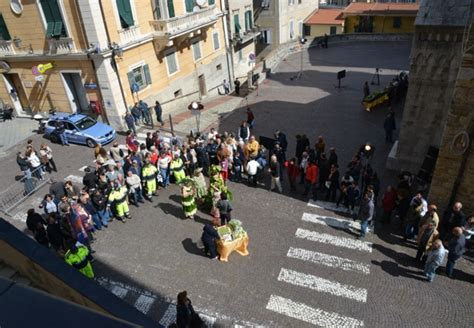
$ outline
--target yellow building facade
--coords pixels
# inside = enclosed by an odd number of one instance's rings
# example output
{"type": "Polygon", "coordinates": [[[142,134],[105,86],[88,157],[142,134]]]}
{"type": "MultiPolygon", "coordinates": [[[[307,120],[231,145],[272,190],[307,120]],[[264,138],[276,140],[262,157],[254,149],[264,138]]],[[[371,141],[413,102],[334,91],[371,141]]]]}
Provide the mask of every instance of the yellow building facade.
{"type": "MultiPolygon", "coordinates": [[[[191,102],[218,93],[224,79],[231,79],[226,51],[227,33],[220,1],[158,0],[154,1],[146,0],[32,0],[21,4],[21,13],[16,13],[10,3],[5,1],[0,3],[0,13],[8,32],[0,43],[0,58],[3,69],[3,88],[0,83],[0,99],[6,103],[14,104],[19,113],[43,111],[55,108],[62,112],[82,112],[90,110],[90,101],[97,101],[109,123],[116,128],[121,128],[126,110],[142,99],[151,107],[156,100],[161,102],[165,111],[175,111],[191,102]],[[53,66],[38,75],[38,64],[42,71],[50,62],[53,66]],[[22,43],[17,47],[19,38],[22,43]]],[[[1,18],[0,31],[3,31],[1,18]]]]}

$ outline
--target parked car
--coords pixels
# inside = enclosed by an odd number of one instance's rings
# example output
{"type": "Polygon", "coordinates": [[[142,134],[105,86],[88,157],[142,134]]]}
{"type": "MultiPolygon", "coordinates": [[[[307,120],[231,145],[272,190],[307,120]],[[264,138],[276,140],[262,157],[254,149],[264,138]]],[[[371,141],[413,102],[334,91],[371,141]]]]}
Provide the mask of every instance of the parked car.
{"type": "Polygon", "coordinates": [[[64,122],[68,142],[87,145],[87,146],[92,148],[96,146],[97,144],[104,145],[113,141],[116,137],[116,131],[111,126],[97,121],[91,117],[83,114],[56,113],[50,116],[45,127],[45,135],[53,142],[59,142],[60,140],[59,136],[56,132],[56,123],[60,121],[64,122]]]}

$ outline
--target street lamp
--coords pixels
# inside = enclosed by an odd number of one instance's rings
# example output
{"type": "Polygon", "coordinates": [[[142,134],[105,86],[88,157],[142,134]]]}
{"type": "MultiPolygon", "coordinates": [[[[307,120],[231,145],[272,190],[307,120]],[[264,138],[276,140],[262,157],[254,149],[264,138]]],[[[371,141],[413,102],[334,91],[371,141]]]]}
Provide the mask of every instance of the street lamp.
{"type": "Polygon", "coordinates": [[[203,106],[200,102],[193,101],[192,103],[188,105],[188,109],[191,110],[192,114],[195,115],[196,119],[197,131],[198,134],[200,131],[200,118],[201,112],[204,108],[204,104],[203,106]]]}
{"type": "Polygon", "coordinates": [[[307,41],[307,39],[303,37],[302,36],[299,40],[300,46],[300,71],[297,76],[298,79],[300,79],[303,73],[303,46],[307,41]]]}

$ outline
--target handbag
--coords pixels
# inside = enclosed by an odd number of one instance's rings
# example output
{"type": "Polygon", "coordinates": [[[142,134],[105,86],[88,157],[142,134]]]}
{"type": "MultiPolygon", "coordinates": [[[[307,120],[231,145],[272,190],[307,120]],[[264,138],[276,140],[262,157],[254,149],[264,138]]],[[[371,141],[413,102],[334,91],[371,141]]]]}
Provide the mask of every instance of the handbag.
{"type": "Polygon", "coordinates": [[[47,155],[42,155],[40,158],[40,160],[41,164],[46,165],[49,163],[49,160],[47,155]]]}

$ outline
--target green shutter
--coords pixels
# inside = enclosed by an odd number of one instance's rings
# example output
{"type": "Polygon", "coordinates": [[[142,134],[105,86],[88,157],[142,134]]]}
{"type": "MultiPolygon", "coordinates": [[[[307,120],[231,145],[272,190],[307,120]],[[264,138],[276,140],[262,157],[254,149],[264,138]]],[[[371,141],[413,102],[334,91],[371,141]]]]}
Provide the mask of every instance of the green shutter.
{"type": "Polygon", "coordinates": [[[239,21],[239,16],[240,15],[236,14],[234,16],[234,21],[235,33],[239,33],[241,29],[239,21]]]}
{"type": "Polygon", "coordinates": [[[8,30],[2,14],[0,14],[0,39],[5,40],[11,40],[11,37],[8,30]]]}
{"type": "Polygon", "coordinates": [[[248,11],[249,26],[251,30],[253,27],[253,15],[252,11],[248,11]]]}
{"type": "MultiPolygon", "coordinates": [[[[132,86],[135,82],[134,74],[133,71],[131,71],[127,73],[128,78],[130,87],[130,90],[132,90],[132,86]]],[[[134,92],[132,91],[131,91],[132,93],[134,92]]]]}
{"type": "Polygon", "coordinates": [[[158,20],[162,19],[161,11],[160,6],[160,0],[155,0],[154,5],[153,13],[156,20],[158,20]]]}
{"type": "Polygon", "coordinates": [[[53,36],[58,37],[60,36],[67,37],[65,26],[63,22],[59,5],[57,0],[41,0],[40,2],[42,9],[44,15],[47,23],[47,27],[46,34],[48,38],[53,36]]]}
{"type": "Polygon", "coordinates": [[[152,84],[151,76],[148,64],[145,64],[143,67],[144,72],[146,80],[146,84],[148,85],[152,84]]]}
{"type": "Polygon", "coordinates": [[[185,4],[186,12],[189,13],[193,12],[194,2],[194,0],[185,0],[185,4]]]}
{"type": "Polygon", "coordinates": [[[130,0],[116,0],[118,10],[121,24],[122,29],[123,28],[128,28],[134,25],[133,15],[130,3],[130,0]]]}
{"type": "Polygon", "coordinates": [[[173,0],[167,0],[168,10],[169,18],[171,18],[175,17],[175,13],[173,0]]]}
{"type": "Polygon", "coordinates": [[[215,0],[209,0],[208,3],[210,5],[214,5],[215,4],[215,0]]]}

